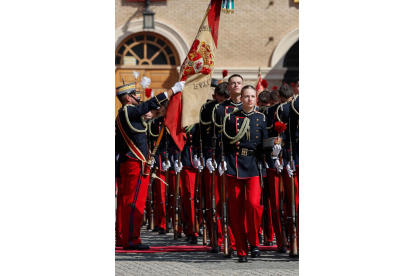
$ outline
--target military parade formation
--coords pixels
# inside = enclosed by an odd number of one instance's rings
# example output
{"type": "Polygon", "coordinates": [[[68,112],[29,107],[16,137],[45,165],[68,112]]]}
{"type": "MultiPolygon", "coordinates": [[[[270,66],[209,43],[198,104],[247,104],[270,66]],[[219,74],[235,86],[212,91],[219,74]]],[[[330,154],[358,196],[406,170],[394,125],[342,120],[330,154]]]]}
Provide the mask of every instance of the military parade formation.
{"type": "Polygon", "coordinates": [[[247,262],[248,254],[253,258],[260,256],[259,245],[272,246],[276,235],[277,253],[286,253],[289,249],[289,256],[298,258],[299,240],[299,78],[290,84],[284,84],[279,88],[273,87],[272,91],[256,91],[255,87],[243,84],[243,76],[234,74],[225,81],[212,79],[211,85],[214,89],[213,100],[209,100],[200,108],[198,124],[185,126],[184,145],[182,150],[177,146],[167,127],[163,127],[164,117],[170,98],[184,89],[185,81],[177,82],[172,88],[146,101],[141,101],[141,94],[134,83],[117,87],[117,97],[122,104],[116,119],[116,175],[117,197],[116,222],[116,245],[126,249],[145,250],[150,248],[140,240],[141,226],[163,235],[172,231],[174,240],[183,238],[191,244],[209,245],[211,254],[223,252],[224,258],[231,258],[237,254],[238,262],[247,262]]]}

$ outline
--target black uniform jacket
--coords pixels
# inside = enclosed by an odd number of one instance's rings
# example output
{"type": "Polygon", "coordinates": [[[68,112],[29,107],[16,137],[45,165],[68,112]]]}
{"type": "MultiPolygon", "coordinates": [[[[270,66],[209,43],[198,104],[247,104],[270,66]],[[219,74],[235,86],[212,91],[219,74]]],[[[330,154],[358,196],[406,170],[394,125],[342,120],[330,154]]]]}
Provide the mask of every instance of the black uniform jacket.
{"type": "MultiPolygon", "coordinates": [[[[164,93],[162,93],[145,102],[143,102],[137,106],[130,105],[124,106],[118,111],[118,115],[120,119],[122,127],[125,132],[146,159],[148,157],[148,153],[147,138],[146,132],[136,132],[130,128],[126,120],[124,109],[122,108],[126,108],[128,115],[129,121],[133,128],[140,130],[144,130],[146,122],[143,121],[141,117],[145,114],[152,110],[157,109],[163,101],[168,100],[164,93]]],[[[135,160],[139,160],[129,148],[122,136],[121,132],[116,123],[116,137],[115,146],[116,152],[120,152],[121,163],[126,161],[126,158],[130,158],[135,160]]]]}
{"type": "Polygon", "coordinates": [[[226,134],[232,137],[236,136],[246,118],[250,119],[249,125],[250,127],[250,139],[248,139],[247,133],[241,138],[239,142],[230,145],[230,141],[225,134],[223,137],[224,143],[224,150],[226,155],[227,167],[227,174],[233,176],[237,176],[237,178],[246,178],[259,176],[259,172],[257,164],[257,160],[262,160],[263,148],[262,141],[268,137],[266,118],[264,115],[256,110],[246,113],[242,109],[235,113],[230,115],[230,119],[225,121],[225,128],[226,134]]]}
{"type": "Polygon", "coordinates": [[[200,138],[199,126],[200,125],[196,124],[191,127],[188,128],[192,128],[186,133],[186,139],[184,147],[181,156],[181,160],[183,167],[196,168],[194,165],[194,157],[196,154],[198,158],[200,157],[199,153],[200,145],[199,147],[200,143],[199,144],[200,138]]]}

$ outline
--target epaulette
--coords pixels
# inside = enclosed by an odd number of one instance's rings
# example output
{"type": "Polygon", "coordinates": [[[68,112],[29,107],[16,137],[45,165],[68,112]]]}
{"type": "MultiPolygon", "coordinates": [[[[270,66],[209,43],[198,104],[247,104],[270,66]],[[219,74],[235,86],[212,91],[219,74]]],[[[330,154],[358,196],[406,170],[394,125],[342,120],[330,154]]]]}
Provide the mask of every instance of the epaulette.
{"type": "Polygon", "coordinates": [[[260,114],[263,116],[263,121],[265,122],[266,117],[263,113],[256,110],[254,110],[255,113],[260,114]]]}

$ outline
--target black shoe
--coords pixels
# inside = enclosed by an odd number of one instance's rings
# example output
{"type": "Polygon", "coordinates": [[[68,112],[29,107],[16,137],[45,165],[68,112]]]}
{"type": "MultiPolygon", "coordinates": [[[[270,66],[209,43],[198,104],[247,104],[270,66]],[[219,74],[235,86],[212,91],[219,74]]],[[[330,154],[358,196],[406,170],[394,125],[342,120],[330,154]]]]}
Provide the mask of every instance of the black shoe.
{"type": "Polygon", "coordinates": [[[154,230],[153,228],[152,232],[158,232],[159,230],[159,226],[154,226],[154,230]]]}
{"type": "Polygon", "coordinates": [[[185,237],[185,241],[190,241],[191,235],[189,235],[185,237]]]}
{"type": "Polygon", "coordinates": [[[124,246],[124,249],[129,250],[146,250],[150,249],[150,246],[141,244],[136,244],[125,248],[124,246]]]}
{"type": "Polygon", "coordinates": [[[177,236],[177,238],[182,238],[182,234],[180,233],[178,233],[177,236]]]}
{"type": "Polygon", "coordinates": [[[161,228],[160,228],[158,232],[158,234],[163,235],[167,234],[166,233],[165,229],[161,228]]]}
{"type": "Polygon", "coordinates": [[[255,258],[260,256],[260,252],[258,246],[250,246],[251,248],[251,257],[254,258],[255,258]]]}
{"type": "Polygon", "coordinates": [[[190,239],[189,243],[192,244],[197,244],[198,242],[197,236],[190,236],[190,239]]]}
{"type": "Polygon", "coordinates": [[[238,262],[243,263],[243,262],[247,262],[247,256],[239,256],[238,258],[238,262]]]}
{"type": "Polygon", "coordinates": [[[287,248],[285,247],[278,247],[276,251],[278,253],[287,253],[287,248]]]}
{"type": "Polygon", "coordinates": [[[273,242],[266,241],[268,242],[264,242],[263,245],[266,246],[273,246],[273,242]]]}
{"type": "Polygon", "coordinates": [[[258,233],[259,244],[262,244],[263,238],[262,234],[258,233]]]}
{"type": "Polygon", "coordinates": [[[210,249],[209,253],[217,253],[221,252],[221,247],[219,246],[213,246],[211,250],[210,249]]]}
{"type": "Polygon", "coordinates": [[[229,249],[229,254],[224,255],[223,257],[226,258],[232,258],[234,255],[234,249],[230,248],[229,249]]]}
{"type": "Polygon", "coordinates": [[[150,224],[148,224],[146,229],[149,230],[151,229],[150,224]]]}

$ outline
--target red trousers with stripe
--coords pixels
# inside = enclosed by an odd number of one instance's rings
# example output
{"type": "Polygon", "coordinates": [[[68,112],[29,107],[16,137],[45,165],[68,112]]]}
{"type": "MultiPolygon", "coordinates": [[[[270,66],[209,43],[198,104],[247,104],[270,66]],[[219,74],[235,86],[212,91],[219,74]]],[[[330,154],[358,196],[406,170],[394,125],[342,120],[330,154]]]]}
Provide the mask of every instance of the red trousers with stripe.
{"type": "Polygon", "coordinates": [[[262,217],[263,207],[260,203],[261,193],[261,188],[259,178],[258,176],[249,178],[239,179],[234,176],[227,175],[229,224],[232,230],[234,236],[237,253],[238,256],[247,256],[248,252],[247,240],[253,246],[258,246],[259,244],[258,233],[262,217]]]}
{"type": "MultiPolygon", "coordinates": [[[[155,221],[155,225],[165,230],[166,228],[166,219],[165,198],[165,192],[166,186],[163,182],[158,179],[155,179],[154,182],[155,182],[156,198],[156,211],[155,221]]],[[[165,181],[165,172],[161,172],[160,170],[156,170],[156,175],[164,181],[165,181]]]]}
{"type": "Polygon", "coordinates": [[[116,245],[122,246],[122,210],[124,191],[124,187],[122,184],[122,179],[120,178],[116,178],[116,184],[118,189],[117,198],[116,218],[116,227],[115,225],[116,233],[116,245]]]}
{"type": "MultiPolygon", "coordinates": [[[[299,248],[299,168],[297,165],[294,173],[295,189],[296,222],[297,247],[299,248]]],[[[286,169],[284,169],[282,173],[283,173],[284,187],[286,192],[287,202],[287,215],[288,217],[292,217],[292,212],[291,191],[292,191],[291,186],[291,179],[288,174],[286,169]]],[[[291,218],[287,220],[287,224],[290,237],[291,235],[292,237],[293,222],[293,218],[292,220],[291,218]]]]}
{"type": "Polygon", "coordinates": [[[128,159],[125,163],[121,164],[120,170],[122,178],[122,184],[124,187],[124,192],[122,210],[122,241],[123,247],[127,247],[141,243],[140,232],[146,200],[149,182],[149,176],[142,175],[143,164],[138,160],[128,159]]]}

